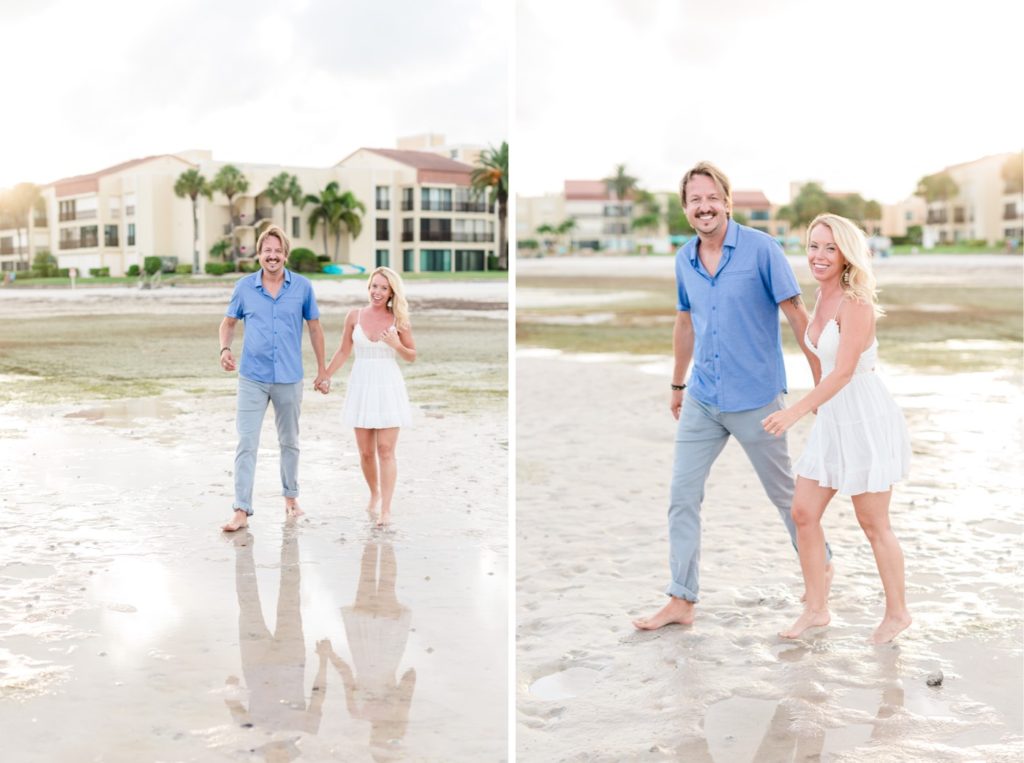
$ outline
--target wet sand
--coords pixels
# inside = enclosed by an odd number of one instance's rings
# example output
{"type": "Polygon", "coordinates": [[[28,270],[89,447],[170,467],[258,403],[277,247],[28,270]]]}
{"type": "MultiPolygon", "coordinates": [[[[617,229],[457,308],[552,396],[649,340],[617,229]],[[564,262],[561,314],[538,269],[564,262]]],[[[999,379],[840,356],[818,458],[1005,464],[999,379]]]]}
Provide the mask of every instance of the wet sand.
{"type": "MultiPolygon", "coordinates": [[[[302,422],[301,503],[307,515],[291,523],[284,521],[272,416],[264,420],[251,531],[226,537],[218,529],[229,515],[234,445],[234,379],[219,376],[215,365],[190,377],[187,388],[161,386],[159,395],[124,399],[66,392],[55,402],[9,393],[0,407],[0,731],[6,759],[22,761],[503,760],[507,750],[507,407],[490,388],[462,390],[450,406],[442,388],[466,371],[499,378],[504,371],[506,285],[482,282],[451,296],[417,283],[421,348],[435,348],[407,371],[415,423],[398,442],[399,474],[392,531],[377,530],[364,514],[366,493],[351,432],[340,425],[341,394],[305,394],[302,422]],[[462,346],[431,338],[469,325],[462,346]]],[[[136,297],[80,291],[0,298],[0,314],[49,316],[55,311],[102,326],[108,307],[136,297]]],[[[168,289],[145,296],[144,312],[132,312],[141,330],[210,311],[208,349],[228,293],[182,298],[168,289]]],[[[359,290],[321,298],[331,349],[346,308],[358,304],[359,290]]],[[[31,378],[31,385],[45,385],[56,377],[31,378]]],[[[195,352],[181,349],[186,368],[195,352]]]]}
{"type": "MultiPolygon", "coordinates": [[[[1024,718],[1022,654],[1024,487],[1021,465],[1021,345],[1018,337],[994,368],[983,346],[930,344],[930,352],[986,354],[981,363],[942,375],[923,370],[944,363],[941,356],[907,367],[881,349],[883,375],[907,415],[914,446],[911,479],[896,488],[891,518],[907,559],[908,599],[915,624],[893,644],[874,648],[866,641],[882,615],[883,597],[872,555],[847,498],[836,498],[823,520],[838,568],[831,601],[833,624],[794,642],[775,635],[800,613],[801,577],[788,537],[739,446],[731,441],[712,469],[703,510],[702,598],[694,626],[635,632],[630,618],[650,613],[664,602],[668,551],[665,517],[675,423],[667,410],[669,357],[589,354],[523,346],[517,351],[517,748],[520,761],[684,760],[741,763],[748,761],[1017,761],[1024,755],[1024,718]],[[928,675],[942,670],[942,685],[927,686],[928,675]]],[[[521,324],[558,315],[579,316],[585,290],[571,291],[574,280],[594,278],[592,313],[612,312],[609,328],[629,322],[634,313],[608,300],[602,278],[628,292],[636,279],[672,277],[664,258],[639,258],[636,268],[618,258],[602,272],[598,259],[582,260],[578,276],[572,260],[520,263],[519,276],[527,284],[535,274],[554,279],[550,289],[534,285],[516,306],[521,324]],[[561,304],[566,288],[574,303],[561,304]]],[[[997,258],[975,274],[978,263],[957,263],[926,278],[962,286],[1020,284],[1020,259],[997,258]]],[[[800,453],[812,422],[804,419],[789,436],[791,453],[800,453]]],[[[792,392],[810,383],[799,358],[790,357],[792,392]]],[[[882,283],[896,290],[901,282],[891,268],[882,283]]],[[[899,262],[907,281],[917,281],[918,270],[899,262]]]]}

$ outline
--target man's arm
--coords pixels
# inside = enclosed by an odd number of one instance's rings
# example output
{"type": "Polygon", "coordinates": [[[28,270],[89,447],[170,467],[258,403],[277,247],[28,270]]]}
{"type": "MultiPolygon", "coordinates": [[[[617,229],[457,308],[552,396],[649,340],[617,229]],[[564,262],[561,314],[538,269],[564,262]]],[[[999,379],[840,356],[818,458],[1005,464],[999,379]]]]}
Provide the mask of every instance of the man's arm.
{"type": "Polygon", "coordinates": [[[811,370],[815,387],[821,382],[821,367],[819,359],[808,347],[805,340],[806,333],[810,318],[802,299],[799,294],[778,304],[789,323],[800,348],[808,362],[811,370]]]}
{"type": "MultiPolygon", "coordinates": [[[[673,330],[673,344],[674,364],[671,384],[678,386],[682,386],[686,377],[686,373],[691,362],[694,348],[694,335],[690,311],[678,311],[676,317],[673,330]]],[[[675,420],[679,419],[683,398],[683,390],[672,389],[670,399],[670,410],[675,420]]]]}
{"type": "Polygon", "coordinates": [[[312,319],[307,321],[310,339],[317,363],[317,378],[323,376],[325,369],[325,346],[324,333],[321,325],[319,319],[312,319]]]}
{"type": "Polygon", "coordinates": [[[236,361],[230,348],[233,341],[235,329],[238,319],[233,317],[225,316],[222,321],[219,328],[220,354],[220,365],[226,371],[232,371],[236,370],[236,361]]]}

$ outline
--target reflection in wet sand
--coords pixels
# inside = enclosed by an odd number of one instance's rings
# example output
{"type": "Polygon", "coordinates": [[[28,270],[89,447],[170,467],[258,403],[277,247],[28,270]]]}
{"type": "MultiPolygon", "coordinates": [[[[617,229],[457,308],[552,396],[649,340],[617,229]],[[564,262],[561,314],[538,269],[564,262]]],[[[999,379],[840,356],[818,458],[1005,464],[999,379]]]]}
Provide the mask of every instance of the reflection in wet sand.
{"type": "Polygon", "coordinates": [[[329,659],[343,679],[349,713],[353,718],[370,722],[370,750],[375,760],[391,760],[402,756],[398,746],[407,729],[412,696],[416,682],[416,671],[411,667],[397,680],[396,675],[404,654],[410,631],[411,611],[396,599],[397,561],[392,543],[370,541],[365,545],[360,567],[360,575],[354,604],[340,609],[354,666],[350,666],[326,643],[329,659]]]}
{"type": "MultiPolygon", "coordinates": [[[[239,640],[243,672],[249,697],[248,709],[238,699],[226,699],[225,703],[236,723],[245,728],[256,726],[269,731],[299,731],[315,735],[319,729],[326,692],[327,655],[318,647],[319,667],[308,702],[304,691],[304,679],[306,654],[301,615],[298,536],[294,527],[286,527],[283,533],[280,560],[280,585],[274,631],[267,629],[261,606],[253,554],[254,538],[249,531],[232,537],[236,547],[236,586],[239,608],[239,640]]],[[[276,740],[256,750],[269,761],[292,761],[299,757],[300,751],[293,740],[276,740]]],[[[226,684],[238,686],[237,676],[229,676],[226,684]]]]}

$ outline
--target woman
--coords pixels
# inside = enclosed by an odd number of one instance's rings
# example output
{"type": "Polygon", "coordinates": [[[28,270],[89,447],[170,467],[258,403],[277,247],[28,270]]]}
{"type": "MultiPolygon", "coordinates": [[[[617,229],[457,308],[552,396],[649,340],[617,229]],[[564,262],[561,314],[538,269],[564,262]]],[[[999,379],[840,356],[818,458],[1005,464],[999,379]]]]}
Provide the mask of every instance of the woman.
{"type": "Polygon", "coordinates": [[[417,358],[402,281],[397,273],[386,267],[378,267],[371,274],[368,284],[368,306],[347,313],[341,343],[323,374],[313,386],[326,393],[329,389],[331,376],[346,362],[354,347],[355,359],[349,379],[342,417],[344,425],[353,427],[360,455],[362,472],[370,490],[370,500],[366,510],[381,528],[390,524],[391,506],[397,475],[395,452],[400,427],[411,424],[410,404],[401,372],[395,359],[396,355],[411,363],[417,358]]]}
{"type": "Polygon", "coordinates": [[[903,415],[880,379],[873,372],[877,357],[875,319],[883,313],[876,303],[875,282],[865,235],[850,220],[825,213],[815,218],[808,228],[808,260],[812,274],[821,286],[807,334],[807,346],[821,359],[822,379],[801,401],[762,420],[766,431],[778,437],[809,412],[818,413],[804,453],[793,467],[797,477],[792,509],[806,590],[805,611],[782,636],[795,639],[809,628],[830,623],[826,599],[824,538],[820,521],[826,507],[836,492],[850,495],[860,524],[872,547],[886,597],[885,616],[870,640],[875,643],[887,643],[912,623],[905,602],[903,554],[890,526],[888,513],[893,483],[907,476],[910,453],[909,436],[903,415]]]}

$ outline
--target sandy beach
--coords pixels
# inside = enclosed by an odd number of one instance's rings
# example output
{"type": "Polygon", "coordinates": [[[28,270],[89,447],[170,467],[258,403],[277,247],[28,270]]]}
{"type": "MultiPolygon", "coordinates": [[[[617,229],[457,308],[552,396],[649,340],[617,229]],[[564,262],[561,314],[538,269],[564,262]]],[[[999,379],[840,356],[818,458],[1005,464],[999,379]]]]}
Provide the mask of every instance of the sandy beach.
{"type": "MultiPolygon", "coordinates": [[[[908,417],[914,448],[911,478],[896,488],[891,518],[906,555],[908,598],[915,624],[893,644],[874,648],[866,640],[881,617],[883,598],[872,555],[847,498],[836,498],[823,519],[837,568],[831,603],[833,624],[806,638],[788,642],[775,635],[799,614],[802,585],[797,559],[741,448],[732,441],[712,469],[703,510],[702,598],[695,625],[636,632],[629,621],[662,606],[668,551],[665,517],[675,423],[667,410],[668,352],[629,353],[630,341],[646,349],[671,336],[672,274],[670,258],[541,259],[519,263],[517,379],[517,748],[520,761],[928,761],[1019,761],[1024,753],[1022,704],[1022,532],[1020,260],[1016,258],[894,258],[878,265],[880,284],[895,300],[927,282],[937,300],[896,306],[879,328],[883,376],[908,417]],[[1009,303],[1001,316],[985,310],[1002,299],[1009,303]],[[592,352],[603,336],[613,353],[592,352]],[[926,683],[941,670],[941,685],[926,683]]],[[[789,355],[792,399],[810,383],[799,356],[789,355]]],[[[800,453],[811,424],[806,418],[790,433],[790,453],[800,453]]],[[[793,258],[794,268],[806,285],[805,259],[793,258]]]]}
{"type": "MultiPolygon", "coordinates": [[[[225,537],[218,528],[230,515],[235,380],[216,368],[216,328],[230,292],[224,288],[29,290],[0,293],[0,314],[9,323],[3,349],[4,394],[0,406],[0,738],[11,761],[504,760],[507,756],[507,282],[412,283],[409,291],[421,360],[404,368],[414,409],[414,426],[401,434],[393,530],[376,530],[363,512],[367,496],[351,431],[341,428],[344,368],[330,397],[306,392],[302,419],[301,504],[308,514],[292,524],[284,521],[272,414],[264,420],[251,531],[225,537]]],[[[316,283],[330,353],[346,310],[365,299],[363,282],[316,283]]]]}

